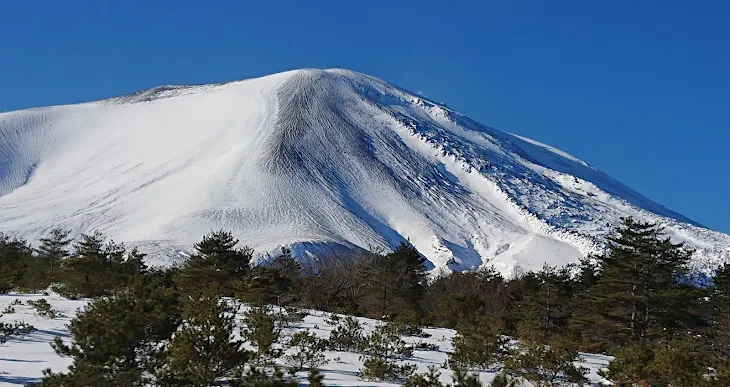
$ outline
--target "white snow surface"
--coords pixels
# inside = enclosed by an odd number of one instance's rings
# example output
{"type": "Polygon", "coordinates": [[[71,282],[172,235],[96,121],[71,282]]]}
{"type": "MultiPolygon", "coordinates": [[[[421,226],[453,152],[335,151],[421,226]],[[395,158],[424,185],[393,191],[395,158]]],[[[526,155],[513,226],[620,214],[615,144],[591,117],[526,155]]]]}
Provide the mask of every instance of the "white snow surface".
{"type": "Polygon", "coordinates": [[[602,248],[603,241],[624,215],[661,223],[672,238],[696,249],[694,265],[700,271],[709,271],[718,263],[730,260],[730,236],[710,230],[650,200],[573,156],[541,143],[484,126],[448,108],[370,76],[343,69],[303,69],[228,84],[159,87],[126,96],[82,104],[31,109],[0,114],[0,231],[34,240],[56,227],[72,230],[74,236],[98,230],[119,241],[142,248],[151,263],[166,265],[182,262],[194,243],[211,230],[225,229],[262,254],[277,251],[280,246],[291,246],[297,255],[321,255],[347,249],[390,248],[407,239],[432,263],[435,271],[450,271],[492,265],[508,276],[519,270],[540,269],[544,263],[561,266],[602,248]]]}
{"type": "MultiPolygon", "coordinates": [[[[36,294],[0,294],[0,310],[6,309],[15,299],[19,300],[23,304],[14,306],[15,313],[3,316],[0,321],[24,321],[34,326],[37,331],[23,338],[9,340],[5,345],[0,346],[0,386],[17,386],[40,381],[43,370],[49,368],[55,372],[66,372],[73,361],[69,358],[57,356],[50,345],[55,337],[60,337],[66,344],[71,341],[68,325],[77,312],[85,307],[87,300],[68,300],[54,294],[47,296],[36,294]],[[44,299],[62,315],[54,319],[38,316],[26,301],[44,299]]],[[[451,384],[453,372],[444,366],[452,349],[452,339],[456,333],[454,330],[441,328],[425,328],[424,332],[432,335],[428,338],[406,337],[402,338],[410,345],[420,342],[438,345],[439,351],[414,350],[413,357],[403,360],[402,363],[417,364],[416,373],[426,373],[429,366],[435,366],[441,373],[440,381],[451,384]]],[[[325,351],[329,363],[320,368],[324,376],[324,384],[330,386],[396,386],[397,384],[364,381],[358,376],[363,364],[362,354],[336,351],[325,351]]],[[[296,331],[309,330],[321,338],[328,338],[333,327],[327,323],[330,313],[318,311],[308,311],[309,315],[294,328],[283,330],[283,342],[296,331]]],[[[595,354],[581,353],[575,364],[587,369],[586,377],[590,380],[590,386],[597,386],[606,380],[598,376],[598,371],[606,367],[613,358],[609,356],[595,354]]],[[[372,319],[358,318],[364,329],[364,334],[369,334],[380,322],[372,319]]],[[[495,372],[479,372],[480,380],[485,384],[491,381],[496,374],[495,372]]],[[[306,372],[297,374],[300,385],[307,385],[306,372]]],[[[242,323],[244,307],[236,317],[237,325],[241,327],[246,326],[242,323]]],[[[525,383],[524,387],[530,387],[531,383],[525,383]]]]}

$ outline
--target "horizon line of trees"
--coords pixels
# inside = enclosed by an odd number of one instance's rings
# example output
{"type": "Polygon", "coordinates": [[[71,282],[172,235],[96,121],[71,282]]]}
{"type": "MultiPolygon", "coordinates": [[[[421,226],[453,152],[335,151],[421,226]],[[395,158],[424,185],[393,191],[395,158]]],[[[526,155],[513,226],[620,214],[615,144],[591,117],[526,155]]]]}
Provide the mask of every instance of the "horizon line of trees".
{"type": "MultiPolygon", "coordinates": [[[[406,242],[387,254],[371,252],[353,256],[336,256],[305,263],[298,262],[287,248],[268,265],[251,265],[254,250],[240,246],[230,232],[212,232],[195,245],[195,254],[180,268],[152,269],[145,266],[142,253],[107,240],[98,232],[72,242],[65,231],[55,230],[35,248],[17,238],[0,237],[0,291],[53,289],[66,298],[93,297],[89,308],[73,321],[82,321],[97,307],[110,315],[97,322],[73,332],[75,342],[90,339],[115,342],[102,327],[125,323],[114,331],[125,331],[127,350],[140,350],[150,359],[148,375],[159,375],[160,369],[173,369],[171,353],[161,354],[149,349],[174,337],[191,321],[214,321],[225,326],[224,312],[216,307],[223,296],[251,305],[303,308],[386,320],[395,330],[382,336],[419,335],[422,325],[457,329],[449,365],[461,371],[500,370],[497,382],[506,385],[522,379],[543,387],[583,381],[583,373],[572,364],[579,352],[610,353],[616,357],[604,375],[619,386],[693,386],[730,385],[730,264],[718,267],[710,287],[697,287],[685,280],[692,251],[664,236],[659,226],[626,218],[610,241],[610,248],[604,255],[587,257],[578,264],[559,268],[549,267],[508,280],[490,268],[442,275],[429,280],[424,258],[406,242]],[[519,350],[510,352],[505,337],[520,339],[519,350]],[[159,326],[160,332],[149,332],[150,325],[159,326]],[[157,321],[144,320],[151,315],[161,318],[157,321]]],[[[84,350],[57,344],[57,352],[74,358],[74,366],[66,376],[49,374],[46,383],[59,379],[67,382],[47,385],[74,385],[68,380],[93,380],[117,383],[123,379],[114,367],[127,371],[141,367],[136,355],[118,353],[116,347],[94,359],[84,350]],[[88,379],[100,372],[113,372],[102,379],[88,379]]],[[[382,359],[370,363],[379,372],[403,372],[382,359]]],[[[404,379],[405,385],[436,385],[425,375],[404,379]]],[[[192,332],[183,358],[195,348],[192,332]]],[[[132,384],[141,375],[126,376],[132,384]]],[[[456,385],[468,385],[467,376],[456,385]]],[[[234,366],[224,377],[232,378],[234,366]]]]}

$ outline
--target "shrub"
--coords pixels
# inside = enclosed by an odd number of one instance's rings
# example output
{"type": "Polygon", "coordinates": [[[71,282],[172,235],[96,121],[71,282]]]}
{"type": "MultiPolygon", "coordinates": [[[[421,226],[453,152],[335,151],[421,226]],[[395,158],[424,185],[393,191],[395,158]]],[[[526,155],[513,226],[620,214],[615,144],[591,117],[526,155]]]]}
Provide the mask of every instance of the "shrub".
{"type": "MultiPolygon", "coordinates": [[[[2,345],[12,338],[21,338],[31,333],[36,330],[35,327],[24,322],[15,321],[11,323],[0,322],[0,345],[2,345]]],[[[19,304],[19,300],[16,299],[0,314],[0,318],[7,314],[11,314],[15,312],[13,306],[19,304]]]]}
{"type": "Polygon", "coordinates": [[[441,373],[433,366],[429,366],[427,374],[414,374],[404,381],[403,386],[406,387],[445,387],[439,380],[441,373]]]}
{"type": "Polygon", "coordinates": [[[328,325],[333,326],[337,326],[342,321],[342,317],[339,316],[339,315],[332,313],[325,321],[328,325]]]}
{"type": "Polygon", "coordinates": [[[237,370],[233,378],[228,379],[228,385],[231,387],[298,387],[299,385],[296,381],[286,377],[284,374],[278,367],[274,366],[273,368],[241,367],[237,370]]]}
{"type": "Polygon", "coordinates": [[[716,367],[716,371],[714,375],[712,375],[710,380],[714,381],[718,386],[726,386],[730,385],[730,359],[724,357],[716,367]]]}
{"type": "Polygon", "coordinates": [[[423,338],[431,337],[431,335],[424,332],[418,323],[420,317],[414,311],[410,310],[397,315],[388,323],[393,325],[399,335],[423,338]]]}
{"type": "Polygon", "coordinates": [[[455,386],[464,387],[482,387],[481,383],[477,374],[469,373],[457,367],[454,371],[453,380],[455,386]]]}
{"type": "Polygon", "coordinates": [[[275,315],[276,320],[278,325],[283,328],[294,328],[298,324],[303,322],[305,318],[309,313],[305,310],[288,307],[281,307],[275,315]]]}
{"type": "Polygon", "coordinates": [[[363,367],[361,371],[361,376],[364,380],[379,381],[397,381],[407,379],[412,375],[416,368],[416,364],[409,364],[399,365],[394,362],[381,358],[369,357],[363,361],[363,367]]]}
{"type": "Polygon", "coordinates": [[[693,337],[678,337],[655,348],[637,343],[618,348],[614,353],[615,359],[608,365],[608,371],[601,374],[618,386],[647,385],[696,386],[704,384],[707,360],[699,350],[704,344],[695,342],[693,337]]]}
{"type": "Polygon", "coordinates": [[[506,374],[502,372],[495,375],[495,376],[492,380],[490,386],[491,387],[512,387],[516,386],[517,381],[512,379],[506,374]]]}
{"type": "Polygon", "coordinates": [[[331,331],[329,339],[330,348],[333,350],[351,352],[357,352],[361,351],[364,343],[363,328],[359,321],[353,317],[349,316],[340,320],[337,326],[331,331]]]}
{"type": "Polygon", "coordinates": [[[415,350],[428,351],[439,351],[440,347],[436,344],[429,343],[423,342],[422,341],[413,345],[413,349],[415,350]]]}
{"type": "Polygon", "coordinates": [[[653,359],[653,354],[650,348],[638,343],[634,343],[616,349],[613,353],[614,359],[608,366],[606,371],[599,372],[599,374],[614,382],[617,386],[632,386],[648,379],[649,366],[653,359]]]}
{"type": "Polygon", "coordinates": [[[397,333],[397,331],[393,325],[387,324],[383,325],[379,325],[365,340],[364,352],[368,354],[364,362],[361,374],[364,379],[368,380],[391,381],[399,381],[407,378],[416,370],[416,365],[408,364],[398,365],[395,360],[406,358],[412,356],[413,348],[407,345],[397,333]]]}
{"type": "Polygon", "coordinates": [[[518,349],[512,352],[505,362],[505,368],[511,375],[525,379],[537,387],[546,387],[561,386],[567,383],[584,383],[586,379],[583,375],[586,369],[574,366],[574,362],[578,355],[577,344],[569,338],[559,337],[545,343],[523,340],[518,349]]]}
{"type": "Polygon", "coordinates": [[[46,317],[51,318],[49,319],[54,319],[58,316],[58,312],[54,309],[52,307],[45,299],[40,299],[35,301],[31,300],[27,300],[27,304],[33,308],[39,316],[46,317]]]}
{"type": "MultiPolygon", "coordinates": [[[[414,374],[404,381],[403,386],[406,387],[449,387],[453,386],[464,387],[482,387],[482,385],[477,374],[472,374],[467,372],[462,369],[455,369],[452,378],[453,384],[444,384],[439,381],[441,373],[437,371],[434,366],[429,366],[427,374],[414,374]]],[[[498,385],[493,382],[498,380],[495,378],[491,385],[495,387],[511,387],[514,385],[498,385]]]]}
{"type": "Polygon", "coordinates": [[[698,349],[703,345],[694,343],[692,337],[678,337],[654,351],[654,360],[649,368],[653,383],[665,385],[678,386],[696,386],[701,385],[705,382],[704,375],[707,371],[706,360],[698,349]]]}
{"type": "Polygon", "coordinates": [[[299,331],[294,334],[288,344],[292,352],[284,357],[285,363],[291,367],[292,373],[298,372],[308,368],[315,368],[327,364],[327,360],[323,353],[326,347],[326,343],[322,340],[318,338],[315,334],[308,331],[299,331]]]}
{"type": "Polygon", "coordinates": [[[324,387],[323,381],[324,377],[321,373],[317,368],[311,368],[308,375],[308,382],[309,382],[308,386],[311,387],[324,387]]]}
{"type": "MultiPolygon", "coordinates": [[[[19,322],[17,321],[12,323],[6,323],[0,322],[0,345],[4,344],[8,340],[11,338],[21,338],[31,333],[36,330],[35,327],[24,322],[19,322]]],[[[0,318],[2,315],[0,313],[0,318]]]]}
{"type": "Polygon", "coordinates": [[[365,338],[365,346],[363,349],[365,353],[373,357],[392,359],[412,357],[413,348],[405,343],[397,333],[393,326],[387,325],[378,325],[374,331],[370,335],[365,338]]]}

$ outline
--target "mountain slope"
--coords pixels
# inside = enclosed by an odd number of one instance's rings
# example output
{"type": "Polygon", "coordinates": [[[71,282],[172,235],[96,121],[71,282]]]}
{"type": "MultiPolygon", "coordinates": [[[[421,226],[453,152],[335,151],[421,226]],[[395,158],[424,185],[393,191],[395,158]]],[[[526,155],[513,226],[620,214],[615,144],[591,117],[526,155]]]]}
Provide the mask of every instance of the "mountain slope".
{"type": "Polygon", "coordinates": [[[56,226],[72,229],[75,234],[99,229],[113,238],[141,246],[153,259],[176,260],[174,252],[186,249],[211,229],[227,229],[260,252],[273,251],[282,245],[293,245],[298,254],[357,248],[390,247],[407,238],[438,268],[461,270],[489,262],[505,273],[567,263],[601,247],[601,240],[624,215],[663,223],[672,237],[698,248],[696,264],[700,270],[729,257],[730,236],[708,230],[653,202],[578,159],[541,143],[483,126],[458,113],[372,77],[345,70],[312,70],[305,69],[227,84],[184,87],[163,87],[98,102],[43,108],[0,114],[0,229],[34,239],[56,226]]]}

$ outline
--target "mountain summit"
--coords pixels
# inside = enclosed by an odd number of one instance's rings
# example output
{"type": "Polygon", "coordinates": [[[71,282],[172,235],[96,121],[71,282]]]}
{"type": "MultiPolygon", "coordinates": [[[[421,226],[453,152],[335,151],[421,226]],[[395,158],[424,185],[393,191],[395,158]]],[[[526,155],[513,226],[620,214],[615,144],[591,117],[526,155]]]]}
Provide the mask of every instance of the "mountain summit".
{"type": "Polygon", "coordinates": [[[166,86],[97,102],[41,108],[0,114],[0,230],[35,239],[56,227],[71,229],[75,235],[99,230],[116,240],[139,246],[154,259],[176,260],[171,252],[184,251],[211,229],[228,229],[243,242],[264,253],[289,244],[297,254],[315,254],[343,249],[389,248],[407,239],[438,269],[461,270],[489,263],[508,276],[516,270],[539,269],[544,264],[563,265],[602,248],[602,241],[625,215],[663,224],[668,235],[697,249],[694,263],[701,271],[730,258],[730,236],[709,230],[652,201],[582,161],[550,146],[484,126],[446,107],[372,77],[343,69],[304,69],[232,83],[196,86],[166,86]]]}

